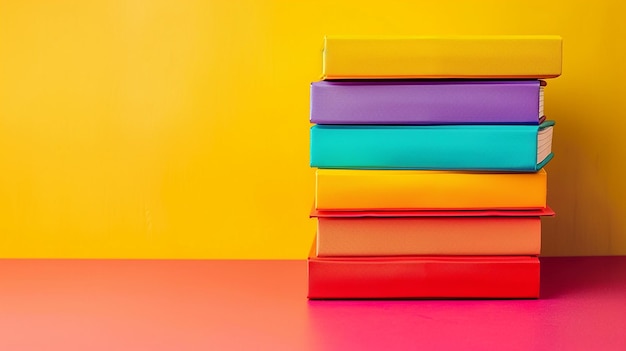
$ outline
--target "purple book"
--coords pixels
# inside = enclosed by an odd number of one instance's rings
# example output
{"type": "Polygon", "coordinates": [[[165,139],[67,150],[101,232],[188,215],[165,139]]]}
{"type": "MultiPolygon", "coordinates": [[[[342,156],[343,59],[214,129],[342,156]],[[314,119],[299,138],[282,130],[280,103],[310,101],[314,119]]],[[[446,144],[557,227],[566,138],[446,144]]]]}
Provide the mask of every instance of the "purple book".
{"type": "Polygon", "coordinates": [[[440,124],[530,124],[537,125],[545,119],[543,112],[543,87],[547,84],[539,80],[440,80],[436,81],[378,80],[360,81],[320,81],[311,84],[311,122],[319,124],[400,124],[417,125],[440,124]]]}

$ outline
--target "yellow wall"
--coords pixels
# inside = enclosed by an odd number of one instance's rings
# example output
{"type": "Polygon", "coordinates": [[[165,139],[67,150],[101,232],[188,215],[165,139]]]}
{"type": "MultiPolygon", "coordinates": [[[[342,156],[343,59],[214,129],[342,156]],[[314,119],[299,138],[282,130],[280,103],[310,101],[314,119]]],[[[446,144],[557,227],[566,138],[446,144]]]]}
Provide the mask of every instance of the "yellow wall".
{"type": "Polygon", "coordinates": [[[308,167],[308,88],[321,75],[321,50],[323,34],[560,34],[564,39],[564,76],[550,81],[546,93],[546,113],[557,122],[554,159],[549,166],[549,202],[559,215],[544,222],[544,254],[549,255],[589,255],[626,254],[626,183],[623,179],[626,155],[626,69],[625,8],[620,1],[343,1],[109,1],[0,0],[0,257],[69,257],[304,258],[314,235],[314,221],[306,219],[314,191],[313,173],[308,167]]]}

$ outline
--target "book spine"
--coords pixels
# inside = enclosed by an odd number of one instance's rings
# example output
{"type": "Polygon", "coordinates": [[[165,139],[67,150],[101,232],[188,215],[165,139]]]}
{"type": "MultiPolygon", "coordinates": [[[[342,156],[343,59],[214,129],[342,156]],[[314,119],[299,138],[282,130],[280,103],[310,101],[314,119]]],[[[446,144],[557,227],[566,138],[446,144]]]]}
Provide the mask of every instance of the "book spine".
{"type": "Polygon", "coordinates": [[[316,210],[431,210],[480,209],[537,209],[546,207],[547,174],[543,169],[535,173],[479,173],[399,170],[340,170],[318,169],[316,173],[316,210]]]}
{"type": "Polygon", "coordinates": [[[455,81],[440,82],[436,81],[390,82],[371,81],[357,82],[346,82],[324,81],[312,83],[310,96],[311,104],[310,122],[320,124],[483,124],[530,124],[537,125],[539,120],[540,101],[539,97],[540,81],[475,81],[471,82],[455,81]]]}
{"type": "Polygon", "coordinates": [[[403,37],[379,39],[373,38],[327,37],[325,41],[323,63],[323,71],[325,79],[408,78],[550,78],[559,76],[561,72],[562,40],[557,36],[543,36],[539,37],[475,37],[471,38],[449,37],[403,37]]]}
{"type": "Polygon", "coordinates": [[[308,297],[312,299],[371,298],[537,298],[539,294],[539,261],[537,257],[517,256],[492,257],[487,256],[453,256],[442,259],[423,257],[410,257],[390,259],[376,258],[327,258],[309,257],[308,266],[309,287],[308,297]]]}
{"type": "Polygon", "coordinates": [[[539,217],[422,217],[420,218],[318,218],[317,245],[317,256],[322,257],[382,256],[444,255],[539,255],[541,246],[541,222],[539,217]]]}
{"type": "Polygon", "coordinates": [[[511,171],[534,172],[537,168],[537,126],[518,125],[514,126],[498,125],[483,125],[413,126],[374,126],[316,125],[311,128],[310,149],[312,167],[325,168],[358,169],[397,169],[511,171]]]}

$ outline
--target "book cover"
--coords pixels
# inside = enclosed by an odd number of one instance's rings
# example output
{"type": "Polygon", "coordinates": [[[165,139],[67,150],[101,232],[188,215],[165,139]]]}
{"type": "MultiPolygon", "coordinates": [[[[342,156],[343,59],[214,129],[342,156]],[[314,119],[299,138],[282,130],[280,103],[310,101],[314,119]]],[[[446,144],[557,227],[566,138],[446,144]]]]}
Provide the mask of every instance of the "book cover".
{"type": "Polygon", "coordinates": [[[484,81],[450,80],[411,80],[407,81],[395,80],[363,80],[359,81],[322,81],[312,83],[310,93],[310,122],[320,124],[394,124],[417,125],[444,124],[526,124],[537,125],[544,119],[543,104],[543,91],[545,82],[537,80],[513,80],[506,81],[488,80],[484,81]]]}
{"type": "Polygon", "coordinates": [[[312,253],[308,260],[308,298],[313,299],[377,299],[400,298],[539,298],[540,265],[537,256],[460,256],[426,257],[409,256],[405,257],[358,257],[326,258],[318,257],[312,253]]]}
{"type": "Polygon", "coordinates": [[[562,37],[547,35],[537,36],[437,36],[383,37],[326,36],[323,54],[323,78],[328,79],[411,78],[551,78],[561,75],[562,47],[562,37]]]}
{"type": "Polygon", "coordinates": [[[518,209],[540,209],[546,207],[547,185],[547,173],[543,169],[534,173],[455,172],[450,171],[394,170],[360,170],[316,169],[315,208],[319,210],[336,210],[340,211],[355,210],[445,210],[518,209]]]}
{"type": "Polygon", "coordinates": [[[447,170],[504,171],[513,172],[533,172],[544,166],[553,156],[551,148],[554,121],[546,121],[539,125],[447,125],[423,126],[359,125],[315,125],[310,128],[310,166],[321,168],[358,169],[402,169],[447,170]]]}
{"type": "Polygon", "coordinates": [[[310,218],[339,218],[396,217],[522,217],[545,216],[554,216],[555,212],[549,207],[534,209],[507,209],[503,210],[495,209],[435,210],[362,210],[340,211],[315,209],[315,203],[310,213],[310,218]]]}
{"type": "Polygon", "coordinates": [[[368,217],[354,218],[318,217],[316,251],[318,257],[386,256],[458,255],[539,255],[541,247],[541,217],[477,217],[368,217]]]}

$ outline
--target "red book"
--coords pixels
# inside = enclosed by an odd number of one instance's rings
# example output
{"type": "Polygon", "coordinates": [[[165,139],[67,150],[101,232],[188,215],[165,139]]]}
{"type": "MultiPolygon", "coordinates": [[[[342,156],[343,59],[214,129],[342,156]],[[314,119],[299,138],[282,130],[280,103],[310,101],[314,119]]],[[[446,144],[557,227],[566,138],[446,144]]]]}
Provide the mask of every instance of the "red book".
{"type": "Polygon", "coordinates": [[[426,256],[388,257],[322,257],[311,256],[308,261],[309,299],[352,299],[405,298],[539,298],[539,279],[540,275],[539,262],[537,256],[446,256],[430,257],[426,256]]]}

